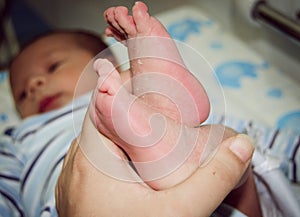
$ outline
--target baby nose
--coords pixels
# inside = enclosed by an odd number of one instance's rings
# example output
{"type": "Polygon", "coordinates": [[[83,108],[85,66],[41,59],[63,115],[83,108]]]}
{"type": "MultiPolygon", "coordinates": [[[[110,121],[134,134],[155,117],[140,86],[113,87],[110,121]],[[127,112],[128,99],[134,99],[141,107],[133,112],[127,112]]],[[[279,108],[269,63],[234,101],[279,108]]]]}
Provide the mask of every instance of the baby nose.
{"type": "Polygon", "coordinates": [[[42,76],[38,76],[31,78],[28,85],[28,93],[30,94],[34,94],[44,86],[45,82],[45,78],[42,76]]]}

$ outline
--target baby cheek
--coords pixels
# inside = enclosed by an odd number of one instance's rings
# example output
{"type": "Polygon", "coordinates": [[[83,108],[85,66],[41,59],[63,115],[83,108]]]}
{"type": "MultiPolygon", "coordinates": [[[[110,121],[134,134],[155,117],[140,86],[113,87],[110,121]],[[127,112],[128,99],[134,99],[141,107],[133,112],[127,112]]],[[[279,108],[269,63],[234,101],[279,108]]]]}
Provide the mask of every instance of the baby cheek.
{"type": "Polygon", "coordinates": [[[37,105],[34,104],[34,103],[22,102],[24,103],[20,103],[17,107],[17,110],[19,113],[21,117],[21,118],[25,118],[32,115],[38,114],[38,110],[37,105]]]}
{"type": "Polygon", "coordinates": [[[81,77],[78,82],[76,86],[75,87],[75,95],[78,94],[83,94],[88,92],[96,88],[97,84],[97,77],[94,77],[93,79],[82,77],[81,77]]]}

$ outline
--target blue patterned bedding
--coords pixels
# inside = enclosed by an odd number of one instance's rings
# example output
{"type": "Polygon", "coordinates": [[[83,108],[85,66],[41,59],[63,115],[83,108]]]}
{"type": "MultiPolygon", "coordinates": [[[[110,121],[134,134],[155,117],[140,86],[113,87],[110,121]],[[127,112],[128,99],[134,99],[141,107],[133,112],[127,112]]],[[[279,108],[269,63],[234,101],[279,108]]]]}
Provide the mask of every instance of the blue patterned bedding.
{"type": "Polygon", "coordinates": [[[10,90],[7,71],[1,71],[0,74],[0,99],[1,103],[0,108],[0,133],[4,131],[5,129],[10,127],[14,125],[19,122],[19,118],[15,109],[10,90]]]}
{"type": "MultiPolygon", "coordinates": [[[[204,13],[198,9],[186,6],[173,11],[165,12],[157,17],[166,25],[173,38],[185,43],[189,46],[198,51],[210,63],[214,70],[215,77],[219,82],[224,93],[226,108],[226,114],[248,120],[249,119],[256,120],[272,128],[287,129],[300,133],[300,84],[285,75],[285,73],[274,67],[259,54],[255,52],[246,44],[232,34],[226,31],[215,21],[211,19],[204,13]]],[[[212,100],[212,106],[219,107],[218,102],[212,100]]],[[[203,83],[206,87],[211,88],[211,84],[203,83]]],[[[202,73],[200,68],[197,73],[202,73]]]]}

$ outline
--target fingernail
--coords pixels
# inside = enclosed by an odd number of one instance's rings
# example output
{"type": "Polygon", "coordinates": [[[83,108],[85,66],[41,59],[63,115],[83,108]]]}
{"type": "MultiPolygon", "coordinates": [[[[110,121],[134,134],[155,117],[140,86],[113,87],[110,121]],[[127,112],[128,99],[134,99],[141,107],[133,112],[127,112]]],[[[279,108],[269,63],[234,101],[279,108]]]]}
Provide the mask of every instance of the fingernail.
{"type": "Polygon", "coordinates": [[[254,146],[253,142],[250,138],[250,137],[244,134],[238,134],[229,148],[233,153],[245,163],[250,159],[254,150],[254,146]]]}

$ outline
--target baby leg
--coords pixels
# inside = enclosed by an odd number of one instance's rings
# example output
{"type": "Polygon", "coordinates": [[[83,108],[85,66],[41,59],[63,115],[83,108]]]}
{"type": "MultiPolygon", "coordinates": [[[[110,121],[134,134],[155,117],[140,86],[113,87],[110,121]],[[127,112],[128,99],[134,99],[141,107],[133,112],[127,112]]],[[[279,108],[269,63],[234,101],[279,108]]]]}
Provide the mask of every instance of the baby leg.
{"type": "Polygon", "coordinates": [[[98,86],[93,98],[94,106],[90,113],[91,118],[96,127],[99,131],[125,150],[136,162],[152,160],[156,160],[152,154],[156,156],[155,158],[161,158],[172,149],[173,143],[177,141],[172,137],[177,137],[181,129],[181,125],[175,124],[174,120],[168,118],[162,115],[156,110],[144,103],[143,99],[131,94],[127,90],[122,84],[120,76],[111,63],[106,60],[98,59],[94,64],[99,74],[98,86]],[[146,152],[146,154],[140,155],[139,152],[146,152]]]}
{"type": "Polygon", "coordinates": [[[161,113],[185,124],[189,126],[195,126],[202,122],[207,118],[210,109],[208,97],[202,85],[189,71],[185,66],[180,54],[174,42],[162,24],[155,18],[149,15],[147,6],[141,2],[137,2],[132,9],[132,16],[128,14],[127,8],[123,7],[114,7],[107,10],[104,14],[106,21],[109,24],[105,31],[108,36],[112,36],[120,41],[124,40],[128,48],[129,57],[131,61],[131,72],[134,77],[132,81],[133,94],[137,96],[143,95],[144,100],[152,107],[158,109],[161,113]],[[164,82],[160,82],[161,79],[156,80],[156,84],[153,86],[149,85],[148,78],[145,74],[150,72],[160,74],[163,78],[167,78],[173,85],[164,89],[172,89],[175,93],[177,89],[185,89],[185,91],[177,91],[176,97],[170,98],[163,93],[157,92],[157,87],[163,87],[164,82]],[[188,113],[190,118],[182,118],[179,113],[188,113]],[[187,102],[187,93],[192,100],[187,102]],[[186,109],[183,111],[178,111],[177,107],[186,109]],[[176,103],[174,102],[173,98],[177,98],[176,103]]]}
{"type": "Polygon", "coordinates": [[[95,67],[99,74],[98,88],[93,97],[93,101],[94,105],[90,111],[90,116],[97,130],[123,149],[129,155],[143,180],[150,184],[151,187],[160,189],[172,186],[179,183],[190,175],[199,165],[209,158],[223,138],[224,131],[224,127],[213,127],[209,128],[205,127],[201,128],[187,127],[165,116],[145,103],[143,99],[131,94],[127,90],[122,84],[119,74],[111,63],[105,60],[100,59],[95,62],[95,67]]]}

